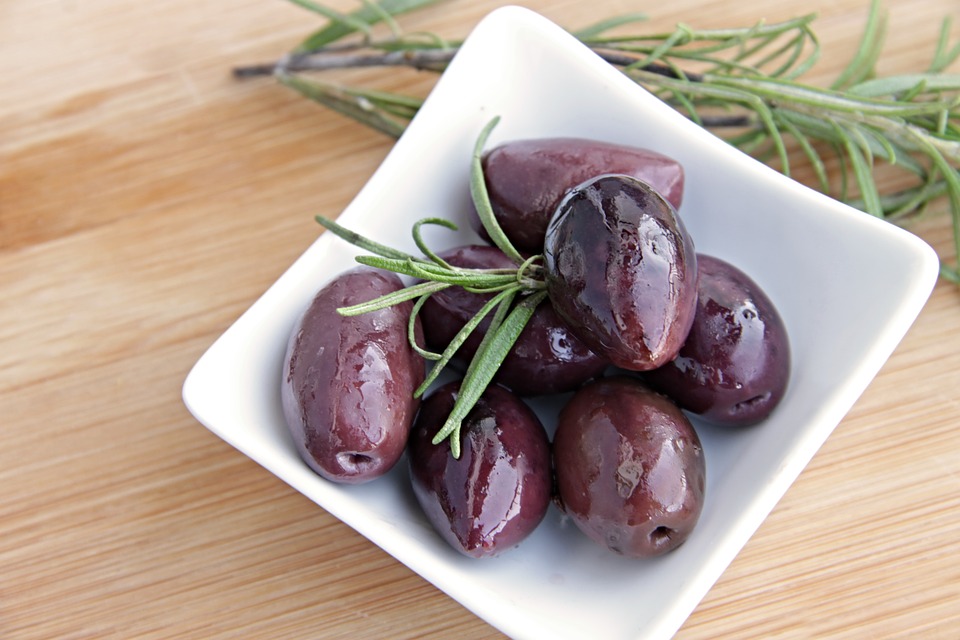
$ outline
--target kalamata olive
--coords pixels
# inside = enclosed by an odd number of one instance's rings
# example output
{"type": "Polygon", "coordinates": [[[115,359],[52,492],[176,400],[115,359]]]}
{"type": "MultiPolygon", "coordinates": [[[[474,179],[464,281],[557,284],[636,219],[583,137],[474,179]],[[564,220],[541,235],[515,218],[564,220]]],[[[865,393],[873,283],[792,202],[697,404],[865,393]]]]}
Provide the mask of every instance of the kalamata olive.
{"type": "Polygon", "coordinates": [[[668,399],[646,387],[636,379],[613,377],[594,381],[581,388],[562,409],[554,441],[554,459],[558,494],[565,511],[588,537],[616,552],[633,558],[659,555],[675,548],[686,540],[699,518],[704,500],[706,470],[702,447],[696,432],[682,411],[668,399]]]}
{"type": "MultiPolygon", "coordinates": [[[[512,141],[495,148],[485,154],[482,163],[491,204],[499,225],[519,250],[540,254],[548,222],[568,190],[595,176],[612,173],[630,175],[650,184],[678,210],[681,205],[684,181],[683,167],[674,160],[661,154],[645,149],[579,138],[547,138],[512,141]]],[[[473,225],[486,239],[485,233],[474,210],[473,225]]]]}
{"type": "Polygon", "coordinates": [[[759,286],[740,269],[715,257],[698,255],[699,280],[697,308],[693,324],[684,345],[675,359],[661,367],[643,375],[648,384],[673,398],[681,407],[714,423],[741,426],[753,424],[767,417],[782,399],[787,386],[790,370],[790,350],[786,327],[772,302],[759,286]]]}
{"type": "MultiPolygon", "coordinates": [[[[539,305],[498,371],[494,381],[523,396],[539,395],[571,391],[604,371],[609,362],[587,348],[559,317],[547,301],[539,305]]],[[[442,351],[466,323],[493,295],[472,293],[457,287],[452,287],[432,295],[424,305],[420,313],[427,345],[435,351],[442,351]]],[[[465,268],[516,268],[515,264],[495,246],[468,245],[441,252],[439,256],[452,265],[465,268]]],[[[490,324],[489,316],[458,350],[456,362],[463,366],[473,357],[490,324]]]]}
{"type": "Polygon", "coordinates": [[[285,358],[281,388],[282,407],[286,421],[300,455],[311,468],[325,478],[342,483],[361,483],[382,475],[395,465],[403,453],[418,403],[412,396],[425,377],[424,360],[410,347],[407,328],[412,302],[356,316],[344,317],[337,313],[336,308],[365,302],[403,288],[403,283],[396,274],[367,268],[356,268],[340,275],[320,290],[292,331],[285,358]]]}
{"type": "Polygon", "coordinates": [[[434,446],[431,440],[444,423],[457,398],[460,383],[455,381],[436,389],[423,401],[409,441],[409,467],[414,493],[428,519],[445,540],[463,554],[478,558],[494,556],[516,546],[532,532],[542,520],[551,500],[551,459],[547,434],[536,416],[519,397],[496,385],[489,386],[461,425],[461,454],[458,460],[451,453],[448,439],[434,446]]]}
{"type": "Polygon", "coordinates": [[[595,178],[576,187],[564,198],[550,222],[544,247],[547,288],[553,307],[590,349],[622,368],[639,371],[656,368],[675,357],[687,335],[695,313],[697,292],[697,265],[693,242],[672,206],[647,184],[628,176],[608,175],[595,178]]]}

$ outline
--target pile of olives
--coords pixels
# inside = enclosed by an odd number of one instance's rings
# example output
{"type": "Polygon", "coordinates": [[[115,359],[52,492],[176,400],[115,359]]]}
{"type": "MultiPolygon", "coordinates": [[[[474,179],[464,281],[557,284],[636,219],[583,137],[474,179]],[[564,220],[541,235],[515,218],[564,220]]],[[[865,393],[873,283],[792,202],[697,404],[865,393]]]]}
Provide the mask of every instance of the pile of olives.
{"type": "MultiPolygon", "coordinates": [[[[490,557],[516,546],[540,524],[552,501],[591,539],[617,553],[633,557],[658,556],[684,543],[702,511],[706,481],[704,452],[688,413],[720,426],[745,427],[760,422],[772,412],[786,392],[791,356],[785,327],[772,302],[748,275],[725,261],[698,253],[679,215],[685,174],[678,162],[652,151],[581,139],[559,138],[508,142],[482,155],[483,178],[499,228],[523,255],[542,255],[542,289],[546,294],[459,429],[459,456],[446,440],[433,442],[461,393],[461,380],[443,384],[421,398],[414,393],[428,373],[421,346],[442,350],[495,294],[448,286],[433,293],[416,310],[411,300],[350,317],[337,310],[405,289],[397,274],[362,266],[339,275],[319,292],[291,333],[281,385],[283,413],[302,457],[320,476],[339,483],[364,483],[385,474],[406,454],[413,491],[428,520],[451,546],[470,557],[490,557]],[[524,398],[567,393],[552,439],[524,398]]],[[[453,268],[516,270],[517,262],[495,245],[475,244],[444,251],[436,257],[453,268]]],[[[457,351],[452,365],[467,371],[491,324],[487,316],[457,351]]],[[[482,238],[490,238],[485,226],[475,224],[482,238]]]]}

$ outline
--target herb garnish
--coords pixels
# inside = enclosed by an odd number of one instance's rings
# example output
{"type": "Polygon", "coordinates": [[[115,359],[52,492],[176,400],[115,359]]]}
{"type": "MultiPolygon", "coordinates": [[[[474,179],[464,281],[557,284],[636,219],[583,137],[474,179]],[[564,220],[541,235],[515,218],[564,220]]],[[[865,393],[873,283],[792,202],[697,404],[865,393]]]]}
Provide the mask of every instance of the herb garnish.
{"type": "MultiPolygon", "coordinates": [[[[624,29],[644,19],[638,14],[612,17],[570,33],[636,82],[732,144],[790,175],[789,143],[795,144],[811,164],[821,191],[873,215],[901,224],[945,197],[952,217],[955,255],[960,258],[960,81],[960,75],[946,72],[960,55],[960,43],[949,43],[950,19],[944,19],[928,70],[918,73],[877,78],[875,67],[881,53],[885,19],[878,0],[872,0],[860,47],[848,65],[829,88],[815,87],[798,81],[818,59],[819,49],[811,14],[776,24],[759,23],[746,28],[699,30],[682,23],[669,33],[621,34],[624,29]],[[875,173],[885,165],[904,173],[909,187],[881,193],[875,173]],[[826,168],[828,156],[839,159],[838,184],[833,184],[826,168]]],[[[326,25],[306,38],[293,52],[274,63],[236,68],[236,77],[270,75],[305,96],[388,135],[398,137],[422,104],[422,98],[360,87],[336,85],[318,80],[317,73],[327,69],[368,66],[401,66],[441,73],[461,44],[432,34],[403,33],[393,16],[435,3],[439,0],[365,0],[361,8],[346,15],[311,0],[289,0],[328,19],[326,25]],[[388,35],[376,35],[373,27],[379,23],[387,25],[388,35]]],[[[960,262],[941,262],[941,276],[960,285],[960,262]]]]}
{"type": "Polygon", "coordinates": [[[474,269],[451,266],[427,247],[421,238],[420,227],[424,224],[439,224],[455,230],[456,224],[442,219],[429,218],[418,221],[413,227],[414,241],[426,257],[420,258],[380,244],[321,216],[316,217],[317,222],[339,237],[373,254],[356,256],[358,263],[418,278],[424,281],[373,300],[337,310],[343,315],[357,315],[384,308],[409,300],[417,299],[409,316],[408,338],[412,346],[426,359],[435,361],[432,369],[414,395],[417,399],[422,396],[469,336],[486,317],[493,313],[491,323],[465,372],[457,398],[449,416],[433,440],[433,445],[449,438],[452,456],[460,458],[460,426],[490,383],[537,307],[547,296],[544,276],[538,263],[543,256],[522,257],[501,229],[490,204],[481,162],[484,147],[499,118],[494,118],[484,128],[476,141],[471,163],[470,191],[481,222],[496,246],[518,265],[513,269],[474,269]],[[417,344],[414,329],[419,310],[430,295],[451,286],[458,286],[474,293],[496,293],[457,334],[441,354],[425,350],[417,344]]]}

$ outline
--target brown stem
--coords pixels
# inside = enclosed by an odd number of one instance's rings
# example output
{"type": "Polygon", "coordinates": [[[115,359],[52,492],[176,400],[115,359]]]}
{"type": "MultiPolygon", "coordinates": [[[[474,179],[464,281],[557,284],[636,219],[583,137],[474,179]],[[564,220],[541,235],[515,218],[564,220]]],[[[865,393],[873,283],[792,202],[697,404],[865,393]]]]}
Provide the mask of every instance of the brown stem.
{"type": "MultiPolygon", "coordinates": [[[[677,72],[675,68],[668,65],[657,63],[650,63],[646,64],[641,64],[634,68],[639,69],[662,76],[675,79],[684,79],[694,82],[703,82],[704,78],[701,74],[690,72],[684,72],[682,76],[677,72]]],[[[606,51],[599,49],[593,49],[603,60],[615,66],[622,67],[628,67],[642,62],[642,58],[620,52],[610,51],[606,51]]]]}
{"type": "MultiPolygon", "coordinates": [[[[290,55],[274,63],[236,67],[232,74],[237,78],[243,78],[335,69],[385,66],[403,66],[426,71],[441,72],[457,52],[459,48],[435,49],[413,49],[371,53],[351,53],[355,46],[322,49],[314,52],[290,55]]],[[[705,116],[701,118],[702,126],[709,128],[752,126],[756,124],[750,116],[738,115],[724,116],[705,116]]],[[[614,51],[593,49],[599,56],[612,65],[625,68],[640,62],[641,58],[614,51]]],[[[649,72],[672,78],[679,78],[680,74],[672,66],[656,63],[636,67],[649,72]]],[[[704,82],[702,74],[685,73],[684,77],[690,82],[704,82]]]]}
{"type": "Polygon", "coordinates": [[[403,66],[421,70],[440,72],[444,69],[456,53],[458,49],[426,49],[424,50],[403,50],[380,53],[365,53],[347,54],[339,53],[332,55],[325,51],[306,54],[288,56],[273,64],[261,64],[234,68],[233,75],[238,78],[242,78],[274,74],[280,72],[291,73],[295,72],[320,71],[335,69],[383,66],[403,66]]]}
{"type": "MultiPolygon", "coordinates": [[[[328,51],[323,50],[306,54],[295,54],[284,58],[275,63],[259,64],[233,68],[233,75],[237,78],[243,78],[270,75],[280,72],[287,73],[349,68],[384,66],[404,66],[420,70],[441,72],[457,53],[458,48],[446,49],[413,49],[372,53],[337,53],[333,55],[328,51]]],[[[603,59],[614,66],[626,67],[641,62],[640,58],[621,53],[595,49],[594,51],[603,59]]],[[[673,78],[680,77],[674,68],[667,65],[652,63],[640,67],[646,71],[673,78]]],[[[694,82],[700,82],[704,79],[698,74],[686,73],[685,78],[694,82]]]]}

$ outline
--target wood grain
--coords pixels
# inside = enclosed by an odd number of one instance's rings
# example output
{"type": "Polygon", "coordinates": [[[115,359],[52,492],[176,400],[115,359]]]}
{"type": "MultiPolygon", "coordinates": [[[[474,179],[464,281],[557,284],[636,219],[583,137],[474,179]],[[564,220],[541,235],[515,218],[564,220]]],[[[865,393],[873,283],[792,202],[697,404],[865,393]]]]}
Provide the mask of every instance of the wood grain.
{"type": "MultiPolygon", "coordinates": [[[[119,0],[7,0],[0,5],[0,96],[0,480],[0,638],[492,638],[500,635],[436,589],[197,424],[179,401],[183,377],[202,352],[310,244],[317,232],[311,212],[338,212],[350,201],[390,148],[390,140],[298,98],[268,80],[235,82],[228,73],[233,65],[275,59],[318,24],[312,16],[281,0],[135,2],[119,0]]],[[[677,635],[681,638],[960,638],[960,357],[960,289],[941,282],[912,330],[861,399],[677,635]]],[[[649,4],[650,30],[666,30],[680,20],[701,27],[736,26],[816,11],[824,54],[810,81],[826,81],[837,73],[855,49],[868,3],[858,0],[775,1],[676,0],[661,9],[649,4]]],[[[886,0],[891,25],[882,70],[891,72],[921,69],[928,62],[941,15],[958,15],[958,0],[886,0]]],[[[459,38],[500,2],[455,0],[403,19],[405,27],[459,38]]],[[[579,26],[638,6],[624,0],[525,2],[561,25],[579,26]]],[[[376,70],[344,73],[379,87],[425,95],[434,80],[424,73],[376,70]]],[[[952,255],[949,222],[933,213],[911,227],[945,256],[952,255]]]]}

